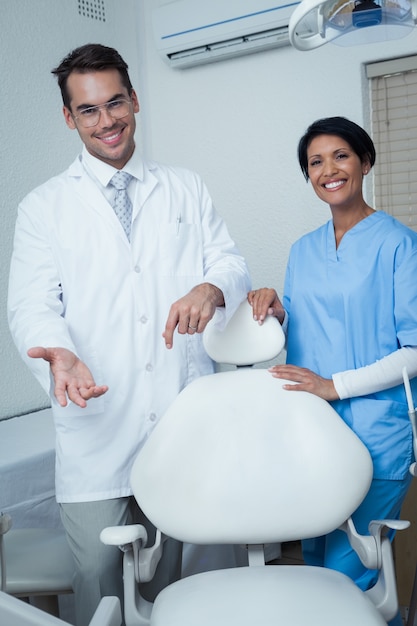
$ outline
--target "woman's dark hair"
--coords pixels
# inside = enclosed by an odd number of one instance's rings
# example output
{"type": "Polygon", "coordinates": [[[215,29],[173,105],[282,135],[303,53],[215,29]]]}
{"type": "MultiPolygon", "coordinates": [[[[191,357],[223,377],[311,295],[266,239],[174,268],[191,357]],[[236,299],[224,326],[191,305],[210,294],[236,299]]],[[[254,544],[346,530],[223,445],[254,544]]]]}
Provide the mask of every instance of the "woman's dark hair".
{"type": "Polygon", "coordinates": [[[308,171],[308,165],[307,150],[312,140],[316,137],[322,135],[334,135],[339,137],[346,141],[358,156],[362,163],[368,160],[371,167],[374,165],[376,156],[374,144],[367,132],[361,127],[355,123],[343,117],[330,117],[317,120],[309,126],[307,130],[300,140],[298,146],[298,158],[301,169],[307,182],[309,178],[308,171]]]}
{"type": "Polygon", "coordinates": [[[72,72],[83,73],[113,69],[118,70],[123,84],[131,95],[133,88],[128,73],[128,66],[121,56],[115,49],[99,44],[87,44],[77,48],[67,55],[56,68],[51,71],[57,77],[64,105],[70,109],[70,98],[67,87],[67,81],[69,76],[72,72]]]}

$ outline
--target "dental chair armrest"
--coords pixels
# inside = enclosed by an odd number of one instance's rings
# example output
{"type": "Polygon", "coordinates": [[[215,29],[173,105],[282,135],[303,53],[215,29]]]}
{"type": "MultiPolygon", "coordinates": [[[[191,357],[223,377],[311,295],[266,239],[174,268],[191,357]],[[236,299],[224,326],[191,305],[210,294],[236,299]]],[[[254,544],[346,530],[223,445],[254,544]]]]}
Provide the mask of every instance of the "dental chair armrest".
{"type": "Polygon", "coordinates": [[[100,534],[100,540],[106,545],[119,546],[122,551],[125,545],[129,550],[129,544],[139,541],[144,545],[146,545],[148,539],[146,530],[144,526],[139,524],[135,524],[133,525],[117,526],[107,527],[102,530],[100,534]]]}
{"type": "Polygon", "coordinates": [[[370,535],[360,535],[356,530],[352,518],[349,518],[340,528],[347,534],[350,544],[357,554],[364,566],[369,569],[381,569],[382,565],[382,542],[384,529],[404,530],[411,524],[408,521],[391,519],[381,520],[375,520],[371,521],[368,527],[370,535]]]}
{"type": "Polygon", "coordinates": [[[123,552],[132,551],[134,559],[135,578],[138,583],[150,582],[153,578],[158,564],[161,558],[163,549],[163,544],[166,538],[159,530],[156,531],[155,542],[152,546],[146,547],[148,540],[147,532],[144,526],[137,524],[133,525],[106,527],[100,532],[100,539],[104,544],[109,545],[118,546],[123,552]]]}
{"type": "Polygon", "coordinates": [[[350,518],[339,528],[346,533],[351,546],[358,556],[365,567],[371,569],[377,569],[378,565],[378,551],[376,539],[373,535],[361,535],[357,532],[352,518],[350,518]]]}
{"type": "Polygon", "coordinates": [[[369,531],[372,535],[377,546],[378,558],[381,563],[378,578],[376,584],[365,592],[374,604],[386,621],[389,622],[398,614],[398,598],[395,568],[390,538],[386,536],[385,530],[389,529],[398,530],[406,529],[411,524],[407,521],[399,520],[374,520],[369,525],[369,531]]]}
{"type": "Polygon", "coordinates": [[[152,580],[162,555],[163,551],[163,544],[167,538],[165,535],[162,535],[161,531],[156,529],[155,543],[151,546],[147,548],[143,548],[139,553],[139,578],[138,582],[148,582],[152,580]]]}
{"type": "Polygon", "coordinates": [[[389,519],[383,520],[372,520],[369,524],[368,529],[370,534],[375,540],[377,548],[377,568],[381,570],[382,564],[382,542],[387,529],[400,530],[404,530],[410,526],[410,522],[405,520],[389,519]]]}

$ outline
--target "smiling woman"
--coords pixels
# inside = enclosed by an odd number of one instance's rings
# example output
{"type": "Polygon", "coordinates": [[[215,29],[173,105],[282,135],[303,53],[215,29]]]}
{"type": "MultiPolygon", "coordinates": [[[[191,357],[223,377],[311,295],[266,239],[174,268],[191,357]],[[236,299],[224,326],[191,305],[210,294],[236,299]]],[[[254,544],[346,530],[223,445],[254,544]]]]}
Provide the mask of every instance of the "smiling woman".
{"type": "Polygon", "coordinates": [[[375,211],[365,201],[362,194],[363,177],[369,172],[371,165],[367,157],[362,161],[360,157],[343,138],[333,135],[322,135],[312,139],[307,150],[308,170],[308,177],[317,196],[323,201],[328,203],[332,212],[337,248],[345,233],[357,223],[375,211]]]}
{"type": "MultiPolygon", "coordinates": [[[[292,246],[287,269],[282,307],[275,289],[258,289],[249,296],[255,318],[262,320],[271,313],[287,324],[287,364],[270,368],[272,377],[294,381],[283,385],[288,392],[307,391],[328,400],[369,449],[373,460],[374,478],[368,494],[353,516],[356,526],[366,535],[371,519],[398,518],[410,483],[409,467],[412,460],[412,436],[407,403],[402,382],[402,368],[407,368],[415,394],[417,366],[417,234],[384,212],[375,210],[365,202],[362,191],[363,179],[375,163],[375,149],[371,138],[362,128],[345,118],[333,117],[316,121],[307,130],[298,145],[299,163],[306,180],[310,180],[316,195],[329,205],[332,217],[325,225],[304,236],[292,246]]],[[[303,553],[306,563],[328,567],[347,573],[363,591],[374,585],[374,571],[364,568],[349,547],[345,535],[335,532],[319,539],[312,539],[303,543],[303,553]]],[[[398,614],[389,624],[399,626],[403,623],[398,614]]]]}

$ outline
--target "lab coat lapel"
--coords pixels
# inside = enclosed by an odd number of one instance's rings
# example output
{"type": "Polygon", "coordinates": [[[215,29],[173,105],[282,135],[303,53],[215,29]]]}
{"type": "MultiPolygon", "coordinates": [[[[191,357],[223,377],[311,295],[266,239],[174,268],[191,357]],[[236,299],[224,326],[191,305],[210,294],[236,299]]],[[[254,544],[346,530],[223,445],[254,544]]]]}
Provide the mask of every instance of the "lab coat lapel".
{"type": "Polygon", "coordinates": [[[113,209],[105,197],[97,186],[86,172],[79,160],[77,160],[69,167],[69,178],[73,188],[74,194],[79,198],[80,204],[87,207],[99,215],[102,220],[106,221],[114,232],[120,232],[120,236],[127,241],[124,231],[113,209]]]}
{"type": "MultiPolygon", "coordinates": [[[[88,205],[94,212],[98,213],[103,220],[107,221],[114,232],[120,232],[120,236],[127,242],[126,236],[120,223],[111,206],[99,189],[87,174],[79,159],[78,159],[69,167],[69,177],[73,187],[74,192],[80,200],[82,205],[88,205]]],[[[152,166],[147,166],[144,162],[142,173],[142,177],[137,179],[135,194],[133,205],[132,224],[138,215],[155,188],[158,184],[158,180],[152,171],[152,166]]]]}
{"type": "Polygon", "coordinates": [[[158,183],[157,179],[148,166],[144,162],[143,167],[143,177],[137,179],[134,201],[133,206],[133,222],[139,213],[151,194],[158,183]]]}

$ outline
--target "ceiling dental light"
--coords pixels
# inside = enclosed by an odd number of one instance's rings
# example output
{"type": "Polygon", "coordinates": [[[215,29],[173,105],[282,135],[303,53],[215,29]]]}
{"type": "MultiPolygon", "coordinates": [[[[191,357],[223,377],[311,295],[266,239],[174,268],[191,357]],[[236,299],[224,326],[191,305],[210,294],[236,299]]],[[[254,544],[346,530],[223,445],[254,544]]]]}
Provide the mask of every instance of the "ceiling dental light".
{"type": "Polygon", "coordinates": [[[313,49],[330,42],[343,46],[348,46],[402,38],[409,34],[417,23],[417,0],[302,0],[291,15],[289,23],[289,36],[291,44],[296,48],[303,51],[313,49]]]}

